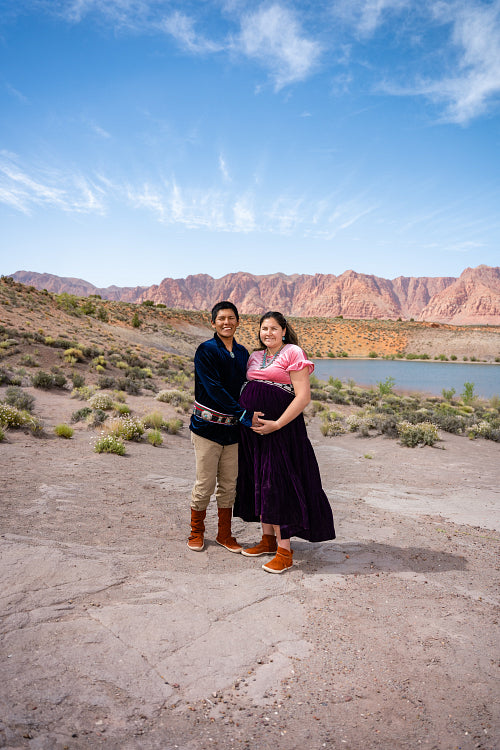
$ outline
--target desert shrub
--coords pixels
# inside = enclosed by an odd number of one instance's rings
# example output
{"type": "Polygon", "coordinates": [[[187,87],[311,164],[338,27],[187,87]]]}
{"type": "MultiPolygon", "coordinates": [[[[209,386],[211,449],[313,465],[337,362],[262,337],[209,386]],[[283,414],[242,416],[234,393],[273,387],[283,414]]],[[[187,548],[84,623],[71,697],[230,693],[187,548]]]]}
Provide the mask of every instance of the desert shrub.
{"type": "Polygon", "coordinates": [[[102,393],[95,393],[89,400],[90,406],[94,409],[107,410],[111,410],[113,407],[113,401],[112,397],[108,394],[102,393]]]}
{"type": "Polygon", "coordinates": [[[122,403],[126,402],[126,395],[124,392],[119,390],[115,390],[113,394],[115,401],[122,403]]]}
{"type": "Polygon", "coordinates": [[[23,355],[20,360],[20,364],[27,367],[39,367],[39,363],[38,362],[33,355],[32,355],[28,353],[23,355]]]}
{"type": "Polygon", "coordinates": [[[116,402],[113,404],[113,408],[116,413],[120,415],[126,415],[130,414],[131,410],[129,406],[124,403],[116,402]]]}
{"type": "Polygon", "coordinates": [[[54,433],[58,436],[66,439],[70,439],[73,436],[74,432],[73,428],[63,423],[54,426],[54,433]]]}
{"type": "Polygon", "coordinates": [[[311,399],[318,401],[326,401],[328,396],[328,395],[324,390],[317,388],[313,388],[315,389],[311,389],[311,399]]]}
{"type": "Polygon", "coordinates": [[[415,447],[419,445],[428,445],[433,446],[439,439],[437,426],[429,422],[423,422],[416,424],[412,424],[407,421],[403,421],[398,424],[398,432],[402,445],[409,447],[415,447]]]}
{"type": "Polygon", "coordinates": [[[141,388],[139,384],[134,379],[127,377],[117,379],[116,384],[119,389],[126,392],[131,395],[136,395],[140,394],[141,388]]]}
{"type": "Polygon", "coordinates": [[[124,416],[126,417],[116,419],[110,422],[107,426],[107,431],[111,434],[129,441],[140,441],[145,431],[144,425],[142,421],[136,418],[129,416],[124,416]]]}
{"type": "Polygon", "coordinates": [[[442,430],[454,434],[462,434],[468,423],[468,419],[462,415],[446,412],[441,412],[436,410],[432,414],[433,422],[442,430]]]}
{"type": "Polygon", "coordinates": [[[163,415],[159,412],[151,412],[142,418],[143,423],[146,428],[153,428],[157,430],[161,429],[164,423],[163,415]]]}
{"type": "Polygon", "coordinates": [[[12,376],[8,371],[3,368],[0,368],[0,385],[7,385],[11,383],[12,383],[12,376]]]}
{"type": "Polygon", "coordinates": [[[103,369],[107,366],[107,363],[103,355],[99,355],[95,357],[94,357],[92,361],[92,365],[97,369],[99,367],[103,369]]]}
{"type": "Polygon", "coordinates": [[[396,415],[392,414],[375,413],[371,419],[374,427],[378,432],[392,438],[396,438],[398,435],[398,420],[396,415]]]}
{"type": "Polygon", "coordinates": [[[369,357],[372,358],[377,358],[378,356],[377,352],[375,351],[370,351],[369,353],[369,357]]]}
{"type": "Polygon", "coordinates": [[[186,412],[190,410],[192,405],[192,401],[186,397],[186,394],[181,391],[175,390],[162,390],[157,394],[156,399],[160,401],[169,403],[174,406],[177,406],[181,408],[186,412]]]}
{"type": "Polygon", "coordinates": [[[160,429],[153,429],[147,433],[147,439],[148,443],[149,443],[155,447],[159,447],[163,442],[163,438],[160,429]]]}
{"type": "Polygon", "coordinates": [[[74,412],[71,416],[71,422],[75,423],[84,420],[92,413],[92,409],[89,407],[84,407],[74,412]]]}
{"type": "Polygon", "coordinates": [[[309,409],[312,415],[313,416],[314,416],[319,412],[326,410],[328,408],[325,404],[320,401],[316,400],[315,400],[310,403],[309,409]]]}
{"type": "Polygon", "coordinates": [[[40,421],[26,410],[21,410],[14,406],[0,402],[0,425],[9,428],[26,428],[35,435],[40,435],[43,431],[43,426],[40,421]]]}
{"type": "Polygon", "coordinates": [[[166,429],[167,433],[176,435],[183,426],[182,420],[178,419],[172,419],[163,423],[163,429],[166,429]]]}
{"type": "Polygon", "coordinates": [[[66,362],[73,363],[80,362],[84,360],[84,356],[82,351],[78,348],[74,347],[70,347],[64,351],[64,358],[66,362]]]}
{"type": "Polygon", "coordinates": [[[448,390],[443,388],[442,391],[442,395],[444,399],[451,402],[456,392],[457,391],[453,388],[452,388],[448,390]]]}
{"type": "Polygon", "coordinates": [[[48,390],[52,389],[55,385],[55,380],[53,375],[44,371],[41,371],[31,376],[32,385],[37,388],[41,389],[48,390]]]}
{"type": "Polygon", "coordinates": [[[5,437],[5,434],[2,428],[0,426],[0,442],[4,441],[5,437]]]}
{"type": "Polygon", "coordinates": [[[21,410],[32,412],[35,400],[33,396],[18,386],[10,386],[6,389],[5,402],[10,405],[14,406],[21,410]]]}
{"type": "Polygon", "coordinates": [[[56,369],[53,369],[54,386],[58,388],[62,388],[66,385],[67,381],[67,379],[65,375],[61,372],[56,369]]]}
{"type": "Polygon", "coordinates": [[[116,386],[116,381],[114,377],[106,375],[100,375],[97,380],[97,384],[100,389],[114,389],[116,386]]]}
{"type": "Polygon", "coordinates": [[[104,421],[108,419],[108,414],[103,410],[99,409],[91,410],[91,414],[87,418],[87,423],[89,427],[94,428],[102,425],[104,421]]]}
{"type": "Polygon", "coordinates": [[[71,398],[78,398],[79,400],[83,400],[87,401],[94,395],[96,390],[95,386],[87,386],[83,385],[83,386],[76,387],[72,390],[71,394],[71,398]]]}
{"type": "Polygon", "coordinates": [[[96,442],[94,448],[95,452],[100,453],[111,453],[122,456],[125,454],[125,446],[123,442],[120,438],[113,435],[107,435],[99,438],[96,442]]]}
{"type": "Polygon", "coordinates": [[[333,411],[324,411],[321,416],[322,422],[320,429],[324,436],[333,436],[343,434],[346,432],[342,417],[333,411]]]}
{"type": "Polygon", "coordinates": [[[85,385],[85,379],[83,375],[77,373],[73,373],[71,377],[72,383],[74,388],[79,388],[85,385]]]}

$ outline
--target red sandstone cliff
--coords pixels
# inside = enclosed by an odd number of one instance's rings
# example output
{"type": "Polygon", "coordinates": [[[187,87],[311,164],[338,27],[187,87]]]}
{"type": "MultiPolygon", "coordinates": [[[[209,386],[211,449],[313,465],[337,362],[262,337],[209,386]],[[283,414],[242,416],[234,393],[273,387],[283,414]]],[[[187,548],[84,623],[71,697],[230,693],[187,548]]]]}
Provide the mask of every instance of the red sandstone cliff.
{"type": "Polygon", "coordinates": [[[261,313],[270,309],[277,309],[288,315],[304,317],[318,316],[331,317],[341,315],[347,318],[365,319],[380,318],[401,318],[461,324],[500,324],[500,269],[479,265],[476,269],[467,268],[458,279],[451,277],[401,277],[389,280],[348,270],[339,276],[324,274],[288,276],[280,273],[264,276],[258,276],[242,272],[229,274],[219,279],[204,274],[192,275],[184,279],[165,278],[159,284],[148,287],[110,287],[101,289],[83,280],[21,271],[12,275],[19,282],[57,293],[65,292],[82,296],[97,294],[106,299],[139,302],[150,300],[175,308],[202,310],[210,309],[215,300],[228,299],[234,302],[242,313],[261,313]]]}

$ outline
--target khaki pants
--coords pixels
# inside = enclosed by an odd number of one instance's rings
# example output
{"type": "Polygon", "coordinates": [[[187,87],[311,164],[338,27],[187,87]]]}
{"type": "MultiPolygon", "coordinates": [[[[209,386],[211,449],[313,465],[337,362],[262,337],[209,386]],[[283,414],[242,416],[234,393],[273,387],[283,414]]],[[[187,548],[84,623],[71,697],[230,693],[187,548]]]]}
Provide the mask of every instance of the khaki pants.
{"type": "Polygon", "coordinates": [[[191,508],[200,511],[205,510],[208,506],[217,484],[216,499],[218,508],[232,508],[234,504],[238,469],[238,444],[224,446],[195,434],[191,431],[191,441],[195,449],[196,463],[196,478],[191,497],[191,508]]]}

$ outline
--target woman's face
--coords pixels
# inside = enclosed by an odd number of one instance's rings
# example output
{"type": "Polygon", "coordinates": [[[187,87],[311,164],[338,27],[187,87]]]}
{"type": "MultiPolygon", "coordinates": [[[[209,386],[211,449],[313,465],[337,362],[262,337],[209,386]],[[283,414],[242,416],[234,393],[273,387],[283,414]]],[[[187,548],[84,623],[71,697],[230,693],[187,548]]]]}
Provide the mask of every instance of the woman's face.
{"type": "Polygon", "coordinates": [[[271,317],[263,320],[260,329],[260,339],[264,346],[271,352],[278,349],[283,343],[282,339],[286,332],[286,328],[282,328],[276,319],[271,317]]]}

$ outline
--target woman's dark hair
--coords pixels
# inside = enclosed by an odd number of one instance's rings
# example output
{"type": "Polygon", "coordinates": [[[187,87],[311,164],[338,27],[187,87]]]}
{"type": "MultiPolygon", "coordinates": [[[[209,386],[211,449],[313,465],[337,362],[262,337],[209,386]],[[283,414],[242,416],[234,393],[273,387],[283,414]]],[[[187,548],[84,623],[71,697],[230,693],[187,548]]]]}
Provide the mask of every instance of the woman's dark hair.
{"type": "Polygon", "coordinates": [[[283,344],[293,344],[298,345],[298,338],[296,333],[290,324],[280,312],[276,311],[267,311],[261,318],[259,322],[258,343],[259,344],[258,349],[266,349],[260,338],[260,329],[264,320],[271,318],[275,319],[281,328],[287,329],[286,330],[283,344]]]}
{"type": "Polygon", "coordinates": [[[216,319],[217,315],[220,310],[231,309],[235,314],[237,320],[239,321],[239,315],[238,311],[236,307],[232,302],[226,301],[221,301],[216,304],[212,309],[211,314],[211,320],[213,324],[216,319]]]}

